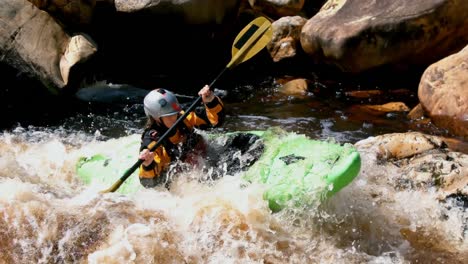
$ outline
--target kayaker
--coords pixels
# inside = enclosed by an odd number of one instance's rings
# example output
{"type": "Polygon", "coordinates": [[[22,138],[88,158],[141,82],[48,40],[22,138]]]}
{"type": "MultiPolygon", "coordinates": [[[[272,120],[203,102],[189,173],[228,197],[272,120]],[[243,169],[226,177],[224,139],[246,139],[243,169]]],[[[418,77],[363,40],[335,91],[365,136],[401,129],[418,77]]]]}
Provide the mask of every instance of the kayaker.
{"type": "Polygon", "coordinates": [[[202,97],[204,108],[196,112],[192,112],[181,122],[177,126],[163,141],[161,145],[153,152],[149,151],[148,146],[151,142],[156,141],[170,128],[174,125],[179,117],[184,114],[176,97],[171,91],[161,88],[153,90],[146,95],[144,99],[144,110],[148,119],[141,137],[141,144],[139,157],[143,162],[139,169],[139,175],[140,183],[145,187],[150,188],[163,183],[168,183],[167,174],[170,165],[176,160],[180,159],[186,161],[190,159],[196,159],[202,149],[203,143],[199,135],[194,132],[194,128],[205,130],[206,129],[219,126],[223,123],[225,115],[223,103],[220,98],[213,93],[207,84],[197,94],[202,97]]]}

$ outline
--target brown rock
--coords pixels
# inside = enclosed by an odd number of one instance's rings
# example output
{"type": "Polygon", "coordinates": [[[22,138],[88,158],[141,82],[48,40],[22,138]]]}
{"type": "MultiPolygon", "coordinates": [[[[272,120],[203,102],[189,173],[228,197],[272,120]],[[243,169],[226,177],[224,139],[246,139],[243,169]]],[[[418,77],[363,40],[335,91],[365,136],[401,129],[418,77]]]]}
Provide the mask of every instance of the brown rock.
{"type": "Polygon", "coordinates": [[[273,59],[273,61],[277,62],[285,58],[289,58],[294,57],[297,53],[297,47],[299,46],[299,42],[300,34],[302,26],[306,23],[306,19],[299,16],[292,17],[283,17],[276,21],[272,22],[273,34],[272,38],[270,42],[267,46],[268,51],[273,59]]]}
{"type": "Polygon", "coordinates": [[[413,120],[420,119],[424,117],[424,110],[422,108],[421,104],[419,104],[413,108],[408,115],[408,118],[413,120]]]}
{"type": "Polygon", "coordinates": [[[279,90],[281,93],[289,95],[297,95],[302,96],[307,94],[308,92],[308,81],[305,79],[296,79],[288,82],[283,85],[279,90]]]}
{"type": "Polygon", "coordinates": [[[432,65],[424,72],[419,85],[418,95],[422,106],[425,111],[437,127],[445,128],[454,134],[468,139],[468,94],[467,90],[468,86],[468,45],[463,50],[440,61],[432,65]]]}
{"type": "Polygon", "coordinates": [[[421,0],[417,1],[395,0],[364,0],[356,1],[336,0],[328,1],[316,15],[307,21],[302,30],[301,37],[301,44],[303,49],[314,61],[325,62],[335,65],[347,72],[361,72],[382,65],[414,64],[425,65],[432,63],[462,48],[468,41],[467,27],[468,23],[466,16],[468,12],[468,0],[421,0]]]}

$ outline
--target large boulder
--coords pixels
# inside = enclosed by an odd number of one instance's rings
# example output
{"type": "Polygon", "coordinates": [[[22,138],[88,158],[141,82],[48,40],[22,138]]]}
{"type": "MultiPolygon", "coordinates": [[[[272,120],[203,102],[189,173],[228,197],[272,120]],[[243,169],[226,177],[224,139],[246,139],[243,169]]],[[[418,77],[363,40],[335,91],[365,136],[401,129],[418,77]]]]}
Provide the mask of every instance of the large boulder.
{"type": "Polygon", "coordinates": [[[427,115],[429,116],[436,126],[447,129],[454,134],[468,139],[468,46],[461,51],[435,63],[426,69],[421,79],[419,86],[418,95],[422,107],[427,115]]]}
{"type": "Polygon", "coordinates": [[[383,65],[410,64],[426,66],[462,48],[468,41],[468,0],[421,0],[417,1],[395,0],[362,0],[358,1],[336,0],[329,0],[316,15],[306,22],[302,30],[301,37],[301,44],[304,51],[317,61],[324,61],[337,66],[346,72],[360,72],[383,65]]]}
{"type": "Polygon", "coordinates": [[[4,1],[0,8],[0,17],[2,21],[0,28],[0,61],[13,66],[20,72],[25,73],[40,81],[53,92],[57,92],[58,88],[62,88],[69,84],[70,72],[73,66],[86,60],[97,50],[96,45],[85,36],[78,34],[72,37],[66,33],[53,17],[37,8],[26,0],[12,0],[8,1],[4,1]]]}

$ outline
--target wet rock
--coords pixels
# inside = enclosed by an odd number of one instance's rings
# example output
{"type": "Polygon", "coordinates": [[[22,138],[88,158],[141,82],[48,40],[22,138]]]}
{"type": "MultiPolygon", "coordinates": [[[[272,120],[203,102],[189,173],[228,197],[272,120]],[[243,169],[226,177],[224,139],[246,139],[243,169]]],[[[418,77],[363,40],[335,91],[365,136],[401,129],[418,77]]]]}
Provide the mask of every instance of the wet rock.
{"type": "Polygon", "coordinates": [[[303,97],[308,94],[308,89],[309,83],[307,79],[300,78],[298,79],[292,80],[285,83],[279,90],[279,92],[287,95],[303,97]]]}
{"type": "Polygon", "coordinates": [[[369,98],[376,97],[380,96],[384,94],[384,92],[380,90],[362,90],[360,91],[351,91],[344,93],[348,96],[356,98],[369,98]]]}
{"type": "Polygon", "coordinates": [[[468,142],[462,140],[458,138],[446,137],[441,137],[448,146],[450,150],[457,152],[460,152],[468,155],[468,142]]]}
{"type": "Polygon", "coordinates": [[[360,108],[361,111],[365,111],[371,114],[376,115],[383,115],[387,113],[396,112],[404,112],[409,111],[409,109],[404,103],[400,102],[391,102],[381,105],[365,105],[355,106],[355,108],[360,108]]]}
{"type": "Polygon", "coordinates": [[[408,118],[413,120],[420,119],[424,117],[424,110],[422,108],[421,104],[419,104],[413,108],[408,114],[408,118]]]}
{"type": "Polygon", "coordinates": [[[395,159],[404,159],[436,148],[440,148],[444,147],[444,142],[439,138],[416,132],[409,132],[407,133],[398,133],[388,134],[364,140],[359,144],[368,144],[368,142],[373,142],[370,144],[375,144],[378,149],[377,156],[384,160],[395,159]]]}
{"type": "Polygon", "coordinates": [[[439,199],[443,200],[448,196],[455,194],[462,194],[468,197],[468,155],[462,153],[449,150],[443,138],[427,135],[417,132],[410,132],[406,133],[400,133],[388,134],[371,138],[361,141],[356,144],[361,151],[372,151],[377,157],[375,166],[394,167],[398,172],[389,178],[393,187],[397,189],[415,189],[426,191],[430,188],[434,187],[438,193],[439,199]]]}
{"type": "Polygon", "coordinates": [[[277,20],[272,23],[273,33],[272,39],[267,46],[268,51],[275,62],[279,61],[286,58],[290,58],[296,56],[298,47],[300,50],[300,34],[302,27],[307,21],[305,18],[298,16],[292,17],[283,17],[277,20]]]}
{"type": "Polygon", "coordinates": [[[324,61],[337,66],[345,72],[361,72],[382,65],[394,65],[401,64],[426,65],[438,60],[462,48],[468,41],[466,12],[468,12],[468,3],[464,0],[424,0],[420,1],[390,0],[376,1],[372,0],[352,1],[327,1],[318,14],[307,21],[302,30],[301,37],[301,44],[304,51],[311,56],[314,61],[324,61]]]}
{"type": "Polygon", "coordinates": [[[421,79],[419,86],[418,94],[422,107],[434,123],[439,127],[445,128],[454,134],[468,139],[468,94],[467,90],[468,80],[468,46],[461,51],[442,60],[431,65],[424,73],[421,79]]]}
{"type": "Polygon", "coordinates": [[[64,81],[65,85],[69,83],[70,72],[75,65],[86,61],[97,52],[97,45],[89,36],[85,35],[74,35],[70,40],[64,54],[61,58],[59,65],[61,74],[64,81]]]}

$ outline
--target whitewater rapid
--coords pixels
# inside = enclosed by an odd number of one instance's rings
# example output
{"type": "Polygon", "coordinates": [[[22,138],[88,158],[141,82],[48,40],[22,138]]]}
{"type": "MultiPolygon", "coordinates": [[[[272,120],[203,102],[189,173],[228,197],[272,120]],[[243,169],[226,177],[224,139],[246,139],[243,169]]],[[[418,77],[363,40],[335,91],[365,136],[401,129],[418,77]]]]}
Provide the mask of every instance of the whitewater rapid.
{"type": "MultiPolygon", "coordinates": [[[[378,188],[379,182],[369,182],[360,175],[354,182],[328,201],[313,207],[284,210],[273,215],[263,199],[263,186],[256,184],[245,185],[239,177],[224,177],[209,185],[191,179],[204,176],[195,171],[187,175],[181,175],[173,184],[170,190],[160,187],[153,189],[142,189],[131,195],[116,193],[100,194],[101,190],[110,187],[97,184],[86,185],[76,176],[75,167],[78,159],[85,154],[109,150],[109,143],[99,139],[99,133],[92,135],[61,130],[28,130],[19,128],[13,131],[0,133],[0,263],[410,263],[412,258],[422,259],[402,236],[400,227],[409,223],[399,223],[408,219],[414,223],[414,229],[408,228],[406,236],[417,231],[418,223],[431,221],[436,229],[454,230],[441,239],[447,239],[459,233],[463,219],[452,217],[452,222],[448,223],[435,219],[439,216],[436,206],[416,192],[402,192],[392,197],[392,204],[388,204],[388,212],[375,209],[375,202],[363,200],[369,190],[386,191],[378,188]]],[[[362,158],[365,167],[367,157],[364,152],[362,158]]]]}

